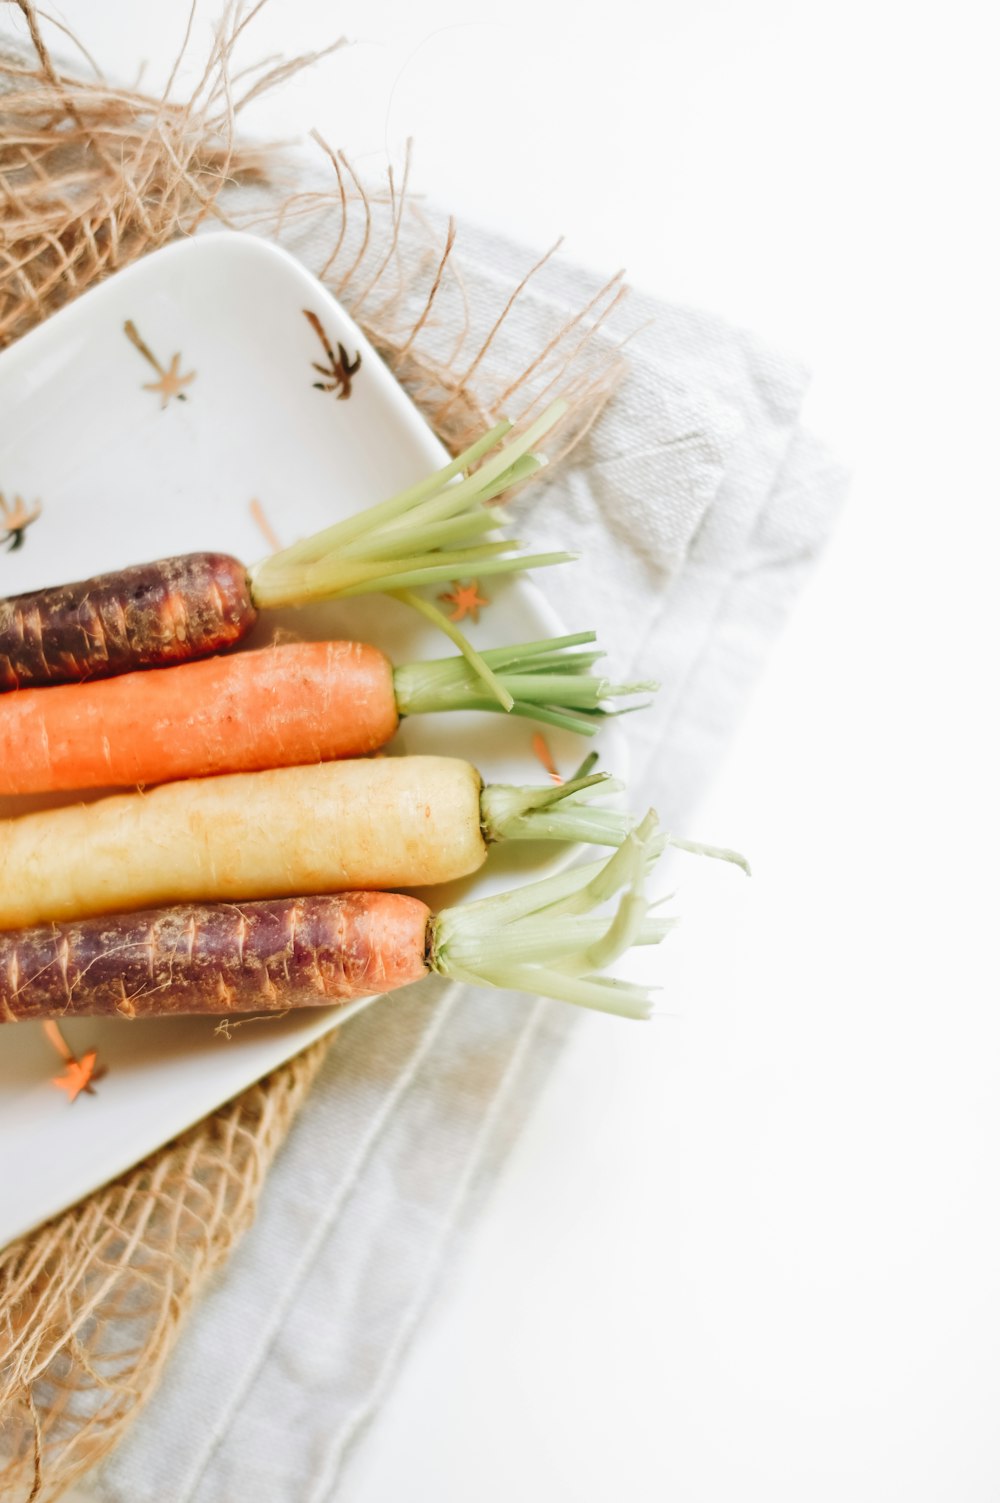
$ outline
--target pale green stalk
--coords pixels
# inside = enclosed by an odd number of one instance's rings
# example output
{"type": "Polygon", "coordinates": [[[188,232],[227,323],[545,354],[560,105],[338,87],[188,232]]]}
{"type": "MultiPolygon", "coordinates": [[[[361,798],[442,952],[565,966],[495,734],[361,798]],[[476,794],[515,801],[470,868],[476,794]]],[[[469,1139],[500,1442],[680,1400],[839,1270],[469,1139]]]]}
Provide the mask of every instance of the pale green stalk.
{"type": "MultiPolygon", "coordinates": [[[[437,625],[459,648],[463,655],[463,663],[479,683],[485,685],[494,698],[487,702],[492,710],[498,704],[504,712],[514,708],[514,701],[508,690],[500,682],[484,658],[472,645],[456,625],[435,606],[408,590],[395,591],[395,598],[415,609],[433,624],[437,625]]],[[[397,693],[397,709],[399,704],[397,693]]]]}
{"type": "MultiPolygon", "coordinates": [[[[521,716],[591,736],[604,720],[625,710],[609,708],[606,701],[654,690],[654,683],[618,684],[588,671],[603,654],[589,651],[575,653],[569,649],[590,644],[596,639],[593,631],[475,653],[468,643],[465,657],[401,665],[394,670],[395,697],[400,716],[458,710],[496,710],[499,706],[521,716]],[[492,699],[483,690],[487,675],[495,681],[492,699]]],[[[458,628],[427,602],[415,596],[406,601],[426,615],[461,646],[464,640],[458,628]]]]}
{"type": "Polygon", "coordinates": [[[592,866],[544,880],[510,894],[443,911],[431,923],[431,967],[440,974],[475,984],[524,991],[637,1019],[651,1016],[652,1004],[650,989],[592,974],[610,964],[634,943],[657,943],[666,931],[664,921],[647,919],[643,883],[657,845],[655,816],[650,815],[628,835],[620,849],[593,874],[592,866]],[[614,911],[605,921],[580,919],[619,891],[623,894],[614,911]],[[564,918],[566,898],[574,893],[584,900],[579,913],[564,918]]]}
{"type": "MultiPolygon", "coordinates": [[[[733,852],[662,837],[652,810],[628,834],[611,857],[577,867],[508,892],[440,912],[430,924],[430,967],[441,975],[472,984],[526,992],[633,1019],[647,1019],[653,1014],[653,989],[600,974],[632,946],[659,943],[676,921],[652,915],[644,891],[645,881],[667,843],[739,863],[747,870],[746,863],[733,852]],[[593,911],[616,899],[613,910],[602,917],[593,911]]],[[[582,792],[597,785],[587,777],[578,780],[582,792]]]]}
{"type": "MultiPolygon", "coordinates": [[[[509,557],[520,546],[514,539],[484,540],[483,535],[495,531],[507,521],[501,509],[488,504],[508,489],[529,479],[545,461],[529,451],[566,414],[566,402],[553,403],[524,433],[497,449],[510,430],[510,423],[500,423],[450,463],[401,493],[270,556],[250,570],[251,595],[258,608],[273,608],[372,593],[394,593],[441,627],[446,618],[433,607],[416,606],[415,588],[467,577],[486,577],[569,561],[575,556],[565,552],[509,557]]],[[[506,710],[514,708],[514,697],[501,688],[496,676],[460,631],[447,630],[492,698],[506,710]]]]}
{"type": "Polygon", "coordinates": [[[402,492],[345,520],[335,524],[283,550],[274,557],[289,562],[313,561],[333,547],[341,547],[353,539],[414,508],[472,465],[505,437],[512,425],[504,419],[445,466],[402,492]]]}
{"type": "Polygon", "coordinates": [[[619,846],[625,841],[635,822],[627,812],[593,806],[592,799],[622,791],[623,785],[603,773],[595,773],[563,784],[539,788],[492,784],[484,787],[480,799],[481,828],[487,843],[516,840],[575,842],[619,846]]]}

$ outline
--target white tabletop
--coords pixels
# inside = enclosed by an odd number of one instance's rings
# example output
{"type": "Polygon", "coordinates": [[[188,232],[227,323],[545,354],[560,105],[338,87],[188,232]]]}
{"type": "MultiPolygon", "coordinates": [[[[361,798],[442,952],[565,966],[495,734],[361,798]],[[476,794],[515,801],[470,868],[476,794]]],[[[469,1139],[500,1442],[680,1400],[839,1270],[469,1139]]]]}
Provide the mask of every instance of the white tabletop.
{"type": "MultiPolygon", "coordinates": [[[[816,373],[806,417],[855,469],[849,505],[830,549],[780,642],[697,829],[752,856],[754,882],[692,868],[683,892],[686,927],[669,951],[670,1016],[651,1029],[588,1017],[517,1147],[447,1289],[443,1289],[345,1486],[350,1502],[676,1503],[994,1500],[1000,1491],[1000,1275],[1000,1021],[996,976],[996,685],[998,337],[994,60],[977,0],[936,7],[845,0],[835,11],[785,0],[489,5],[477,0],[283,0],[254,22],[248,53],[294,52],[346,33],[360,38],[247,119],[256,130],[285,135],[314,124],[372,170],[416,137],[415,185],[441,204],[541,247],[565,231],[568,253],[666,298],[706,305],[803,355],[816,373]]],[[[110,71],[130,73],[144,56],[156,81],[182,32],[188,3],[64,0],[58,11],[110,71]]]]}

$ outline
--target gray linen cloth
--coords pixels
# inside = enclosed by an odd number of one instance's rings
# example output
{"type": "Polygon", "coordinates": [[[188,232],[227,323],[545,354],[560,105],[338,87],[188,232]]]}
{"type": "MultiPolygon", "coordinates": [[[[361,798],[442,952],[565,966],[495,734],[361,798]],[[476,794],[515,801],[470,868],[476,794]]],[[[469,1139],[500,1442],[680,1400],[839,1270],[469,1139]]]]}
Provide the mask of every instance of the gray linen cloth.
{"type": "MultiPolygon", "coordinates": [[[[273,1170],[254,1226],[190,1319],[153,1402],[79,1496],[112,1503],[322,1503],[337,1496],[344,1463],[386,1390],[462,1228],[467,1226],[576,1017],[569,1006],[427,982],[345,1025],[273,1170]]],[[[632,294],[625,326],[646,325],[629,346],[630,372],[601,419],[571,459],[518,515],[518,533],[534,547],[576,542],[582,562],[547,575],[549,597],[571,627],[597,625],[614,673],[653,675],[664,685],[652,709],[629,719],[632,807],[655,806],[669,829],[695,833],[694,805],[735,724],[758,668],[831,525],[844,485],[843,473],[798,421],[806,380],[801,367],[717,319],[632,294]]],[[[504,329],[505,356],[514,370],[598,290],[600,280],[554,259],[529,284],[504,329]]],[[[494,314],[533,259],[524,249],[461,225],[457,245],[469,307],[494,314]]],[[[322,265],[330,240],[312,231],[290,246],[312,270],[322,265]]],[[[446,350],[460,314],[436,310],[441,348],[446,350]]],[[[403,237],[402,264],[419,251],[403,237]]]]}

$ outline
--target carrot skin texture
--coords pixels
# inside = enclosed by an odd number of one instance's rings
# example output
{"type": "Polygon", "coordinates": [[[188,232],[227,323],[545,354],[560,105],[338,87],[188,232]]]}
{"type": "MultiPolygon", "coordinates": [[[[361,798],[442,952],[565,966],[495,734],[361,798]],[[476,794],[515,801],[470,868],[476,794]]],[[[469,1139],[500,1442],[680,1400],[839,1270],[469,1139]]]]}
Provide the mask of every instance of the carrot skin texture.
{"type": "Polygon", "coordinates": [[[470,764],[454,757],[416,756],[342,761],[190,780],[0,820],[0,930],[183,902],[238,901],[371,889],[429,886],[471,874],[485,862],[488,850],[481,828],[481,778],[470,764]]]}
{"type": "Polygon", "coordinates": [[[229,1014],[337,1004],[398,989],[427,975],[428,908],[415,898],[393,893],[354,892],[260,903],[186,905],[63,924],[50,924],[0,935],[0,1022],[81,1016],[163,1017],[190,1014],[229,1014]]]}
{"type": "Polygon", "coordinates": [[[89,683],[30,689],[0,698],[0,796],[138,784],[149,785],[188,778],[363,756],[389,742],[398,725],[392,665],[377,648],[354,642],[288,644],[89,683]]]}
{"type": "Polygon", "coordinates": [[[135,566],[74,583],[0,599],[0,691],[75,682],[203,657],[236,644],[250,631],[257,617],[244,564],[225,554],[195,553],[135,566]]]}

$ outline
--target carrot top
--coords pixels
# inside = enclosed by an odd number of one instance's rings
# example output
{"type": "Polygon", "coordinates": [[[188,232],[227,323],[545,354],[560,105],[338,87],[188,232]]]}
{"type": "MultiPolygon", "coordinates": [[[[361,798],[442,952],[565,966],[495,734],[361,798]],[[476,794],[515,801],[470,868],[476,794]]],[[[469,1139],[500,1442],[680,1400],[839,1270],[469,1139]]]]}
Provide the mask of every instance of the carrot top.
{"type": "Polygon", "coordinates": [[[456,626],[433,603],[414,593],[415,588],[471,574],[481,577],[572,560],[576,555],[562,552],[510,557],[520,545],[516,539],[483,540],[508,520],[500,509],[487,504],[538,472],[545,460],[530,450],[566,414],[566,403],[558,400],[516,439],[498,447],[511,429],[510,421],[500,422],[446,466],[398,494],[270,556],[250,570],[251,595],[257,608],[287,606],[370,593],[389,593],[423,614],[454,641],[494,698],[509,712],[514,698],[502,687],[483,655],[479,655],[456,626]]]}
{"type": "MultiPolygon", "coordinates": [[[[596,633],[580,633],[484,651],[481,656],[511,698],[510,713],[592,736],[606,718],[626,712],[625,708],[609,709],[605,700],[655,691],[658,685],[650,681],[620,684],[590,671],[603,655],[600,651],[575,652],[570,649],[595,643],[596,633]]],[[[403,665],[393,670],[396,704],[400,716],[455,710],[497,711],[503,708],[491,694],[480,676],[464,657],[450,658],[403,665]]]]}
{"type": "Polygon", "coordinates": [[[632,946],[659,943],[677,920],[654,914],[645,894],[645,882],[666,845],[730,861],[749,871],[744,859],[735,852],[680,840],[659,831],[656,814],[651,810],[610,856],[501,894],[439,912],[430,922],[430,966],[436,973],[469,983],[526,992],[633,1019],[648,1019],[654,1012],[652,988],[600,974],[632,946]],[[612,899],[617,899],[612,912],[595,913],[612,899]]]}
{"type": "Polygon", "coordinates": [[[674,921],[650,915],[644,892],[645,878],[664,847],[652,810],[609,859],[589,863],[538,882],[477,902],[441,911],[432,922],[431,968],[442,975],[474,984],[522,991],[636,1019],[646,1019],[653,1013],[651,989],[598,974],[633,945],[659,943],[674,921]],[[595,917],[593,912],[620,893],[614,912],[595,917]]]}

